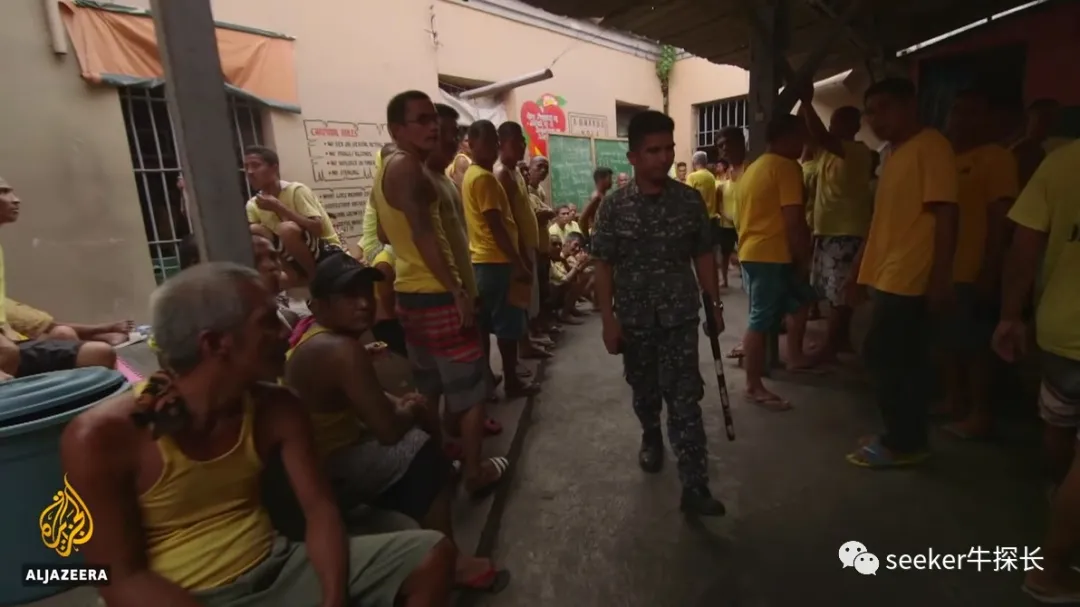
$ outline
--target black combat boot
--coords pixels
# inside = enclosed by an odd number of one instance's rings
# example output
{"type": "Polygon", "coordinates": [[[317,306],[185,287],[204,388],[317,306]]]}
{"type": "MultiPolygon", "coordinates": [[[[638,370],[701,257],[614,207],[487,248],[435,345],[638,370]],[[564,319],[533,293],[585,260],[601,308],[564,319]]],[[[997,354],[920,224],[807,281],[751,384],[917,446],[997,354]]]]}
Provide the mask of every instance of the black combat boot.
{"type": "Polygon", "coordinates": [[[655,432],[647,432],[643,433],[639,455],[639,464],[642,470],[648,473],[656,473],[660,471],[663,463],[664,455],[664,445],[662,435],[659,431],[655,432]]]}
{"type": "Polygon", "coordinates": [[[726,512],[724,505],[713,497],[711,492],[707,486],[691,488],[683,488],[680,509],[685,513],[700,516],[723,516],[726,512]]]}

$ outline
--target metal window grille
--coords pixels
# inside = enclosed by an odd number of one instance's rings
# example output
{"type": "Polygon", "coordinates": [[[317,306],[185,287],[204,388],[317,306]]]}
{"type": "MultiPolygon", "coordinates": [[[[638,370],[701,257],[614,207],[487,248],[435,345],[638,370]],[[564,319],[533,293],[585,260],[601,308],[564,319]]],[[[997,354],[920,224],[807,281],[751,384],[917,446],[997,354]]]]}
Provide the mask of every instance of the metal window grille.
{"type": "MultiPolygon", "coordinates": [[[[192,232],[191,224],[182,207],[182,197],[176,183],[181,173],[179,154],[166,103],[163,86],[154,88],[120,87],[119,93],[137,189],[156,279],[159,283],[180,270],[180,242],[192,232]]],[[[243,170],[242,150],[247,146],[260,144],[264,141],[261,109],[252,102],[230,95],[228,101],[238,173],[242,190],[248,198],[253,195],[243,170]]]]}
{"type": "Polygon", "coordinates": [[[697,105],[696,107],[697,119],[694,139],[695,143],[695,150],[704,147],[710,147],[718,143],[720,132],[726,127],[740,127],[746,130],[748,126],[747,115],[747,97],[739,97],[697,105]]]}
{"type": "Polygon", "coordinates": [[[440,79],[438,85],[441,90],[456,98],[460,96],[461,94],[480,87],[477,86],[465,86],[452,82],[446,80],[440,79]]]}

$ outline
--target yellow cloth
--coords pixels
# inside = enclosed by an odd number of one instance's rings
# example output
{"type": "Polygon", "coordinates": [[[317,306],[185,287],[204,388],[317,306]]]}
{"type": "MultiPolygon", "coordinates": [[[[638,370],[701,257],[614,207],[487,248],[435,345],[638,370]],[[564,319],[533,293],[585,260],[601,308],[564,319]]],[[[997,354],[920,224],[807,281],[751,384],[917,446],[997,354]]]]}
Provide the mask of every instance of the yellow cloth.
{"type": "MultiPolygon", "coordinates": [[[[550,224],[547,226],[540,226],[538,220],[538,233],[539,237],[538,250],[544,256],[550,252],[551,240],[549,229],[550,224]]],[[[528,186],[530,204],[534,213],[546,208],[546,206],[541,197],[536,194],[534,188],[528,186]]]]}
{"type": "Polygon", "coordinates": [[[714,175],[706,169],[697,169],[687,175],[686,184],[698,191],[701,197],[707,213],[710,217],[714,217],[718,215],[716,207],[716,180],[714,175]]]}
{"type": "Polygon", "coordinates": [[[812,159],[799,162],[802,171],[803,183],[803,197],[805,208],[805,214],[807,225],[812,227],[814,224],[815,201],[816,197],[821,164],[821,154],[817,153],[812,159]]]}
{"type": "Polygon", "coordinates": [[[1043,150],[1048,154],[1060,148],[1072,143],[1077,140],[1072,138],[1053,136],[1047,138],[1043,143],[1043,150]]]}
{"type": "Polygon", "coordinates": [[[36,339],[45,333],[55,322],[54,317],[50,314],[9,298],[5,298],[3,306],[10,328],[22,337],[36,339]]]}
{"type": "MultiPolygon", "coordinates": [[[[338,411],[330,412],[310,412],[310,418],[312,422],[312,435],[317,455],[322,459],[337,450],[358,443],[362,437],[363,427],[353,410],[348,407],[338,411]]],[[[297,349],[312,338],[318,335],[329,332],[329,330],[313,322],[292,347],[286,352],[286,360],[291,359],[297,349]]],[[[386,253],[385,249],[381,254],[386,253]]]]}
{"type": "MultiPolygon", "coordinates": [[[[269,517],[261,505],[260,484],[263,465],[256,450],[254,434],[255,404],[245,394],[240,434],[235,446],[226,453],[211,460],[197,461],[189,459],[169,435],[159,438],[156,443],[163,463],[160,475],[151,487],[138,497],[141,523],[151,570],[188,591],[206,590],[228,584],[263,561],[270,552],[275,533],[269,517]]],[[[138,395],[145,387],[145,383],[135,387],[138,395]]]]}
{"type": "Polygon", "coordinates": [[[735,227],[736,224],[738,203],[736,186],[738,178],[733,174],[728,177],[721,180],[718,195],[722,198],[720,208],[722,216],[722,224],[726,227],[735,227]]]}
{"type": "MultiPolygon", "coordinates": [[[[371,202],[378,214],[379,222],[393,249],[396,275],[394,286],[396,292],[409,293],[444,293],[448,291],[426,265],[416,246],[412,231],[403,212],[389,205],[385,197],[382,185],[387,165],[383,165],[376,174],[373,185],[371,202]]],[[[449,266],[454,280],[460,285],[460,277],[440,216],[437,192],[436,197],[430,202],[429,207],[435,239],[449,266]]],[[[402,152],[394,152],[387,160],[391,159],[402,152]]]]}
{"type": "Polygon", "coordinates": [[[1020,195],[1009,213],[1009,218],[1021,226],[1049,234],[1040,279],[1042,293],[1038,303],[1035,322],[1038,345],[1045,351],[1074,360],[1080,360],[1080,238],[1080,157],[1080,143],[1075,142],[1061,147],[1044,160],[1020,195]]]}
{"type": "Polygon", "coordinates": [[[535,213],[530,202],[526,184],[524,178],[518,170],[512,168],[510,171],[516,185],[516,192],[507,192],[513,216],[519,230],[520,237],[528,251],[537,251],[539,247],[539,228],[535,213]]]}
{"type": "Polygon", "coordinates": [[[551,261],[550,281],[555,284],[560,284],[566,280],[569,271],[566,267],[565,262],[561,261],[551,261]]]}
{"type": "MultiPolygon", "coordinates": [[[[371,263],[375,255],[383,246],[378,237],[378,221],[377,212],[371,201],[371,197],[374,189],[370,193],[365,209],[363,218],[361,238],[358,243],[358,246],[361,250],[365,259],[371,263]]],[[[382,168],[383,163],[382,154],[382,148],[375,154],[375,161],[376,175],[382,168]]]]}
{"type": "Polygon", "coordinates": [[[739,261],[759,262],[790,263],[792,259],[782,207],[803,205],[803,176],[798,162],[772,153],[765,153],[749,166],[738,183],[737,194],[739,205],[738,217],[736,222],[739,241],[739,261]]]}
{"type": "Polygon", "coordinates": [[[581,233],[579,225],[575,220],[567,223],[564,227],[560,227],[555,221],[550,225],[548,231],[549,237],[558,238],[563,243],[565,243],[569,234],[574,233],[581,233]]]}
{"type": "Polygon", "coordinates": [[[444,174],[432,173],[432,178],[436,185],[439,195],[439,214],[463,287],[474,298],[478,296],[478,290],[474,270],[471,263],[467,231],[461,216],[463,212],[459,190],[452,180],[444,174]]]}
{"type": "Polygon", "coordinates": [[[463,158],[468,162],[471,167],[472,161],[470,157],[463,153],[458,153],[450,164],[445,170],[445,175],[452,179],[454,174],[455,169],[458,159],[463,158]]]}
{"type": "MultiPolygon", "coordinates": [[[[341,242],[326,211],[319,200],[308,186],[297,182],[292,182],[284,185],[277,198],[285,207],[306,218],[318,218],[322,225],[322,238],[333,244],[341,246],[341,242]]],[[[249,223],[262,225],[275,232],[282,221],[275,212],[259,209],[256,203],[256,197],[246,203],[246,212],[249,223]]]]}
{"type": "MultiPolygon", "coordinates": [[[[9,319],[7,316],[6,305],[0,305],[0,333],[6,328],[8,338],[14,341],[21,341],[27,339],[26,336],[18,332],[12,327],[9,326],[9,319]]],[[[3,248],[0,246],[0,302],[6,302],[6,292],[3,248]]]]}
{"type": "Polygon", "coordinates": [[[840,157],[826,150],[821,151],[818,163],[816,192],[812,193],[813,199],[813,227],[815,236],[854,236],[865,237],[870,225],[872,197],[870,186],[872,159],[871,151],[864,143],[853,141],[843,141],[844,157],[840,157]]]}
{"type": "Polygon", "coordinates": [[[988,208],[998,200],[1016,198],[1018,191],[1018,169],[1015,156],[1000,144],[987,144],[957,155],[958,183],[959,226],[953,273],[954,281],[960,283],[975,283],[983,264],[987,235],[988,208]]]}
{"type": "Polygon", "coordinates": [[[925,129],[892,151],[882,170],[876,193],[870,230],[865,244],[858,282],[887,293],[912,296],[925,294],[928,287],[934,252],[935,219],[925,206],[927,202],[956,203],[958,196],[958,175],[956,159],[950,143],[942,134],[931,128],[925,129]]]}
{"type": "Polygon", "coordinates": [[[715,180],[714,208],[717,213],[713,216],[718,219],[720,226],[734,228],[734,223],[729,220],[725,214],[723,204],[723,187],[726,180],[716,177],[715,180]]]}
{"type": "Polygon", "coordinates": [[[465,211],[465,218],[469,236],[471,259],[473,263],[509,263],[509,258],[496,244],[484,214],[488,211],[499,211],[504,226],[516,250],[518,239],[518,228],[506,193],[492,172],[472,163],[466,171],[462,185],[462,194],[465,211]]]}

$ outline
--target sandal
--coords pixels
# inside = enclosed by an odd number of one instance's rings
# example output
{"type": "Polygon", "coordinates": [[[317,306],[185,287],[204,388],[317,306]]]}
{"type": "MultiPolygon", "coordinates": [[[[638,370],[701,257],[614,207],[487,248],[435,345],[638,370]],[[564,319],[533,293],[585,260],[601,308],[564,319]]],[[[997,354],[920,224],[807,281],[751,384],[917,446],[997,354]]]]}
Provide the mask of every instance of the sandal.
{"type": "Polygon", "coordinates": [[[486,484],[469,492],[473,499],[482,499],[490,495],[499,485],[509,467],[510,463],[508,459],[504,457],[491,457],[484,463],[490,463],[495,472],[494,478],[486,484]]]}
{"type": "Polygon", "coordinates": [[[846,456],[847,462],[860,467],[872,469],[882,469],[915,466],[924,463],[930,456],[930,452],[925,450],[904,454],[897,454],[891,452],[881,444],[880,439],[876,439],[868,444],[862,445],[855,451],[846,456]]]}
{"type": "Polygon", "coordinates": [[[737,346],[731,350],[726,356],[726,358],[731,359],[740,359],[744,358],[745,354],[741,347],[737,346]]]}
{"type": "Polygon", "coordinates": [[[506,588],[509,583],[511,577],[509,571],[505,570],[497,570],[493,567],[487,571],[457,586],[463,590],[493,594],[497,594],[506,588]]]}

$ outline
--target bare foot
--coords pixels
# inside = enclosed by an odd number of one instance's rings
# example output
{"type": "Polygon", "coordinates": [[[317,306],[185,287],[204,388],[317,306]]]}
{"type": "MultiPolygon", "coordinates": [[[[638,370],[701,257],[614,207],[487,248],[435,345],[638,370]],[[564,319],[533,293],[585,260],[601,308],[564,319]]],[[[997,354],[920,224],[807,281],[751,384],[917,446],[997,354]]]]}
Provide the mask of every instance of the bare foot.
{"type": "Polygon", "coordinates": [[[785,365],[786,370],[790,372],[809,373],[824,373],[823,369],[817,368],[821,361],[817,356],[799,356],[789,357],[785,365]]]}
{"type": "Polygon", "coordinates": [[[786,411],[792,408],[791,403],[772,393],[763,387],[754,389],[748,389],[745,395],[747,401],[751,403],[772,411],[786,411]]]}
{"type": "Polygon", "coordinates": [[[118,333],[129,334],[134,330],[135,324],[133,320],[123,320],[125,321],[120,321],[106,327],[104,333],[118,333]]]}

